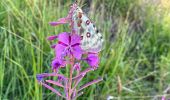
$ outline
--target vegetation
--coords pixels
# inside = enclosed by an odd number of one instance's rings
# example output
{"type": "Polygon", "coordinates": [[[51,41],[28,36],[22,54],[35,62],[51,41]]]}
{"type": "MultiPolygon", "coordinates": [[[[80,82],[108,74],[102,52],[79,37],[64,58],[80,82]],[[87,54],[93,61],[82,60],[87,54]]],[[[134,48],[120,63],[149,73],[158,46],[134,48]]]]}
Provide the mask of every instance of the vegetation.
{"type": "MultiPolygon", "coordinates": [[[[80,0],[79,4],[83,7],[84,11],[88,12],[88,16],[94,21],[105,37],[105,43],[103,51],[100,54],[100,66],[97,71],[89,73],[86,77],[86,79],[81,82],[82,84],[98,77],[102,76],[104,80],[98,84],[96,84],[84,90],[84,94],[77,99],[88,100],[106,100],[108,96],[113,96],[115,100],[148,100],[152,99],[159,100],[164,95],[168,98],[170,98],[170,53],[170,0],[80,0]]],[[[69,26],[66,25],[58,26],[58,28],[52,27],[48,24],[51,21],[55,21],[59,18],[66,16],[68,12],[69,7],[73,0],[0,0],[0,75],[0,99],[27,100],[41,100],[62,99],[55,95],[55,94],[39,85],[36,79],[36,74],[44,72],[48,72],[52,69],[50,65],[54,54],[50,47],[50,43],[45,38],[53,34],[57,34],[67,29],[69,33],[69,26]]]]}

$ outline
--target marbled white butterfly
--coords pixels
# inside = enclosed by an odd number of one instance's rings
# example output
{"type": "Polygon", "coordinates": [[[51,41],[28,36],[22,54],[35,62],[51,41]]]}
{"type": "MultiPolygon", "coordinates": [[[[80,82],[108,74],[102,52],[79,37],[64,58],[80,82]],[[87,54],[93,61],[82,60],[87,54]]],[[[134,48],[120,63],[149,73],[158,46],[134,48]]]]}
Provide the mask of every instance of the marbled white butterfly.
{"type": "Polygon", "coordinates": [[[97,53],[102,50],[103,42],[104,42],[103,37],[92,21],[89,19],[79,6],[77,6],[77,3],[75,3],[72,5],[72,9],[74,6],[74,10],[72,11],[72,15],[71,17],[72,23],[71,23],[73,27],[73,28],[76,32],[78,34],[81,36],[81,48],[87,52],[97,53]]]}

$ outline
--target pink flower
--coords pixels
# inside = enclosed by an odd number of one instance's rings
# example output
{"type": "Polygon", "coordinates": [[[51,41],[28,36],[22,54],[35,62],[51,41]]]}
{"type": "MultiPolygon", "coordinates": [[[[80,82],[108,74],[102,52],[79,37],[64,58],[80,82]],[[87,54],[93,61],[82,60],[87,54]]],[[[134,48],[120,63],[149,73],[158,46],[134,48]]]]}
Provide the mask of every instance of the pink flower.
{"type": "Polygon", "coordinates": [[[85,59],[90,66],[94,68],[98,67],[99,62],[99,58],[97,54],[90,53],[90,55],[89,53],[86,59],[85,59]]]}
{"type": "Polygon", "coordinates": [[[58,72],[59,68],[63,66],[65,66],[65,62],[61,59],[59,59],[55,58],[52,62],[51,64],[52,68],[52,69],[54,72],[58,72]]]}
{"type": "Polygon", "coordinates": [[[69,56],[71,55],[76,58],[79,59],[81,58],[82,54],[82,50],[80,46],[80,36],[79,36],[76,34],[72,34],[65,32],[62,33],[58,35],[58,43],[55,48],[56,53],[56,57],[59,58],[63,59],[65,56],[69,56]]]}
{"type": "Polygon", "coordinates": [[[38,75],[37,73],[36,78],[38,81],[38,82],[42,82],[44,78],[44,76],[39,74],[38,75]]]}

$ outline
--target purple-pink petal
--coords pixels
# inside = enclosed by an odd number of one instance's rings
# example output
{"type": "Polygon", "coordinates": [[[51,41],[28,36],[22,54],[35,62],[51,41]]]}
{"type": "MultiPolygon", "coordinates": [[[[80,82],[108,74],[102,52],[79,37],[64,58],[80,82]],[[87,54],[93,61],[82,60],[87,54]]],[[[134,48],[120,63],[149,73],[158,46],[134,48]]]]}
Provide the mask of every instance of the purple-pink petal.
{"type": "Polygon", "coordinates": [[[92,67],[97,67],[99,63],[99,58],[97,54],[88,54],[88,56],[86,60],[88,64],[92,67]]]}
{"type": "Polygon", "coordinates": [[[61,32],[58,36],[58,40],[63,43],[69,45],[69,39],[70,33],[64,32],[62,34],[61,32]]]}
{"type": "Polygon", "coordinates": [[[78,44],[76,43],[80,44],[81,38],[80,36],[76,34],[72,34],[71,37],[71,45],[78,44]]]}
{"type": "Polygon", "coordinates": [[[66,32],[62,32],[64,33],[60,33],[58,36],[58,39],[59,41],[57,45],[55,46],[56,56],[58,58],[62,58],[70,54],[73,54],[74,57],[78,59],[80,59],[82,55],[82,51],[80,45],[80,36],[79,36],[75,34],[71,34],[66,32]]]}
{"type": "Polygon", "coordinates": [[[60,58],[60,59],[64,58],[62,57],[65,56],[65,49],[66,47],[60,44],[57,44],[55,48],[56,58],[60,58]]]}
{"type": "Polygon", "coordinates": [[[58,70],[62,64],[60,63],[62,62],[57,59],[54,59],[52,62],[51,67],[52,65],[52,69],[54,72],[54,69],[57,73],[58,71],[58,70]]]}
{"type": "Polygon", "coordinates": [[[80,59],[81,59],[82,54],[82,50],[80,46],[71,47],[73,48],[73,49],[72,53],[75,58],[80,59]]]}

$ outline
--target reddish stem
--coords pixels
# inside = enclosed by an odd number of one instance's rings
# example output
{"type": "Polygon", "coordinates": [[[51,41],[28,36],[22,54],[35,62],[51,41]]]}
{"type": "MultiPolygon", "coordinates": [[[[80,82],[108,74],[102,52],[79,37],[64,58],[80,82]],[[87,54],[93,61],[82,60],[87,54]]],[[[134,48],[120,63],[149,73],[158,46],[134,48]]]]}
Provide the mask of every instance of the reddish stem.
{"type": "Polygon", "coordinates": [[[74,57],[71,56],[70,59],[71,57],[70,62],[70,66],[71,64],[70,69],[70,73],[69,82],[68,86],[69,84],[68,89],[68,93],[69,91],[68,96],[68,100],[71,100],[72,92],[72,77],[73,71],[74,61],[74,57]]]}

